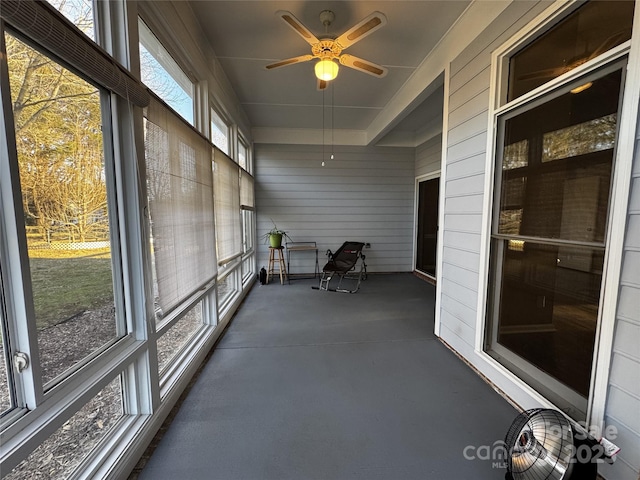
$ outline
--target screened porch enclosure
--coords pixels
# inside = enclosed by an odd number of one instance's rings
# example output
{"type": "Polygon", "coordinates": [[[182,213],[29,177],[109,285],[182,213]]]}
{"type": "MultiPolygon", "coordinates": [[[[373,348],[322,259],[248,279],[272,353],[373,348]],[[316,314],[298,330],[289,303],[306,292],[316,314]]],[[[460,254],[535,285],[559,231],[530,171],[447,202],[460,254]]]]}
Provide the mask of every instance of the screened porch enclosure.
{"type": "Polygon", "coordinates": [[[553,408],[604,433],[622,449],[614,464],[598,467],[606,480],[637,480],[640,469],[640,212],[640,1],[628,0],[330,2],[339,31],[378,8],[388,21],[356,47],[389,71],[382,78],[344,67],[330,88],[318,89],[312,63],[271,70],[263,67],[288,49],[307,47],[275,11],[289,8],[317,36],[318,2],[98,0],[0,0],[0,469],[3,480],[88,478],[121,480],[133,472],[145,478],[388,478],[503,478],[504,453],[499,444],[517,409],[553,408]],[[318,267],[345,242],[364,243],[368,277],[354,294],[319,292],[313,250],[287,257],[290,281],[260,286],[257,275],[270,253],[261,236],[276,225],[293,241],[316,246],[318,267]],[[167,439],[153,437],[168,428],[167,439]]]}

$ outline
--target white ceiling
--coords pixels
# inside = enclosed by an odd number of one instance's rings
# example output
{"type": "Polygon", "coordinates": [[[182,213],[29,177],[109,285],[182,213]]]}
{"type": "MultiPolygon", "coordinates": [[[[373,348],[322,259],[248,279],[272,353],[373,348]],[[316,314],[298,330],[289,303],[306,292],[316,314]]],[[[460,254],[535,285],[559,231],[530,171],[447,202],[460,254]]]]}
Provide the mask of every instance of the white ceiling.
{"type": "MultiPolygon", "coordinates": [[[[385,1],[192,1],[191,5],[223,69],[231,83],[251,123],[252,129],[272,132],[304,130],[321,130],[323,125],[322,104],[326,105],[324,123],[327,128],[333,120],[335,130],[349,132],[365,132],[391,108],[395,99],[429,53],[469,5],[469,0],[385,1]],[[327,9],[335,12],[335,19],[328,31],[329,35],[338,36],[374,11],[381,11],[387,18],[387,24],[347,49],[346,53],[383,65],[389,70],[385,78],[378,78],[341,66],[338,76],[323,93],[318,91],[313,70],[314,61],[292,65],[268,71],[263,67],[275,61],[310,53],[310,46],[274,12],[287,9],[318,37],[326,34],[319,18],[320,12],[327,9]]],[[[416,139],[434,120],[441,123],[442,107],[442,79],[441,75],[421,92],[415,92],[420,102],[384,120],[388,130],[393,129],[388,138],[416,139]]],[[[348,142],[348,135],[336,136],[348,142]]]]}

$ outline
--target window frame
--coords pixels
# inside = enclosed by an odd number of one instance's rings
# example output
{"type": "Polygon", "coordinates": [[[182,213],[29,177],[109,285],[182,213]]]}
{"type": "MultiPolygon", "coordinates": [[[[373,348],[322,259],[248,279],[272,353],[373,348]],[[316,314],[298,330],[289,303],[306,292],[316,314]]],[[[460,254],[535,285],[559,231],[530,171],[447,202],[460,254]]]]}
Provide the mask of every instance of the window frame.
{"type": "MultiPolygon", "coordinates": [[[[95,351],[44,385],[42,379],[35,318],[21,196],[15,135],[6,64],[3,60],[1,71],[2,96],[0,103],[3,111],[0,129],[7,134],[0,139],[0,150],[4,153],[1,168],[10,174],[1,176],[2,190],[7,193],[0,201],[3,211],[13,213],[4,217],[0,250],[3,261],[3,292],[7,314],[7,334],[12,344],[9,356],[18,351],[28,354],[30,365],[23,373],[13,375],[17,404],[12,412],[4,416],[0,422],[2,441],[7,453],[2,457],[2,470],[10,470],[24,459],[31,452],[34,442],[40,442],[60,426],[107,384],[122,373],[121,364],[131,361],[137,350],[126,314],[122,258],[120,254],[124,240],[116,213],[121,200],[117,185],[117,176],[113,145],[114,139],[112,128],[112,101],[118,96],[102,87],[97,87],[100,92],[101,122],[103,126],[103,146],[108,208],[110,212],[110,234],[114,305],[116,309],[116,332],[121,335],[95,351]],[[18,323],[19,318],[28,319],[18,323]]],[[[46,47],[15,32],[0,19],[0,47],[6,59],[5,32],[16,37],[71,71],[76,70],[49,53],[46,47]]],[[[83,75],[76,74],[84,81],[97,85],[83,75]]]]}
{"type": "MultiPolygon", "coordinates": [[[[628,204],[640,92],[640,47],[638,40],[640,21],[640,3],[635,5],[632,39],[610,50],[586,63],[511,101],[506,103],[509,57],[537,37],[543,34],[582,3],[559,0],[532,20],[527,25],[492,52],[489,100],[484,192],[493,192],[496,172],[496,155],[499,143],[497,132],[497,119],[499,115],[541,96],[583,75],[628,55],[627,72],[619,121],[618,136],[614,161],[615,169],[613,177],[609,219],[606,237],[607,250],[604,262],[601,299],[598,318],[615,318],[622,263],[622,256],[628,204]]],[[[541,405],[554,408],[552,403],[523,380],[504,367],[484,351],[485,334],[488,320],[486,315],[489,298],[489,270],[491,262],[490,248],[494,213],[495,195],[485,193],[483,201],[483,215],[481,229],[480,268],[474,353],[483,364],[508,382],[516,396],[524,395],[541,405]]],[[[603,425],[612,350],[615,321],[605,322],[599,321],[596,335],[590,392],[587,402],[587,423],[594,425],[603,425]]]]}
{"type": "MultiPolygon", "coordinates": [[[[139,173],[145,169],[141,111],[124,97],[112,92],[104,96],[112,115],[103,125],[115,137],[109,147],[113,160],[113,185],[109,186],[109,194],[120,206],[115,217],[119,255],[118,272],[114,294],[120,296],[128,334],[93,357],[73,374],[33,400],[34,410],[15,409],[0,420],[1,469],[8,471],[29,455],[36,446],[77,412],[81,407],[110,382],[119,377],[122,385],[123,418],[88,456],[82,458],[74,477],[93,478],[126,476],[181,395],[191,378],[216,342],[255,279],[251,274],[242,282],[242,265],[246,258],[255,265],[255,251],[238,258],[223,274],[234,272],[236,292],[224,306],[218,306],[215,287],[217,280],[185,303],[183,311],[196,302],[202,302],[204,325],[171,360],[160,376],[157,367],[157,338],[178,320],[179,311],[159,325],[154,325],[153,292],[145,184],[139,173]]],[[[140,78],[137,25],[138,17],[151,20],[155,33],[162,33],[179,56],[182,63],[193,60],[197,65],[204,66],[207,59],[187,56],[176,38],[191,40],[186,31],[173,32],[164,17],[165,7],[122,0],[111,2],[94,2],[96,43],[123,65],[132,78],[140,78]]],[[[26,244],[18,241],[20,221],[12,214],[0,229],[0,254],[2,258],[2,289],[9,294],[7,319],[17,319],[26,310],[24,272],[26,244]]],[[[0,177],[0,206],[7,212],[22,211],[21,197],[14,192],[16,170],[10,175],[3,174],[13,162],[8,154],[15,139],[10,111],[11,106],[7,72],[0,60],[0,108],[0,167],[3,173],[0,177]]],[[[194,96],[194,122],[206,121],[209,101],[198,96],[197,90],[194,96]]],[[[194,88],[204,88],[213,75],[211,70],[203,69],[194,88]]],[[[237,128],[234,124],[229,131],[230,149],[236,144],[237,128]]],[[[37,335],[35,330],[32,335],[22,335],[22,342],[30,339],[35,352],[37,335]]],[[[0,35],[4,33],[5,23],[0,19],[0,35]]],[[[38,389],[27,385],[27,394],[38,389]]],[[[15,348],[22,350],[20,342],[15,348]]]]}

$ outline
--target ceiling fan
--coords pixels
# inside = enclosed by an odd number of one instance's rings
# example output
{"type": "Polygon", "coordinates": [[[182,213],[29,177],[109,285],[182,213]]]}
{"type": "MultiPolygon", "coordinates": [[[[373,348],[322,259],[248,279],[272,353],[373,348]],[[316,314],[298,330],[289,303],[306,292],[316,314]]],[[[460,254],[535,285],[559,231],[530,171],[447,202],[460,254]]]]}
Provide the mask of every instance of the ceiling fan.
{"type": "MultiPolygon", "coordinates": [[[[381,78],[387,74],[386,68],[372,62],[341,52],[386,24],[386,17],[382,13],[377,11],[372,13],[357,24],[336,38],[329,35],[324,35],[319,39],[308,29],[289,11],[279,11],[275,13],[278,15],[307,42],[311,45],[312,54],[303,55],[283,60],[270,64],[264,67],[268,70],[294,64],[318,59],[315,68],[319,91],[325,89],[328,82],[337,77],[339,67],[337,62],[347,67],[381,78]]],[[[320,20],[327,30],[335,18],[335,14],[329,10],[325,10],[320,13],[320,20]]]]}

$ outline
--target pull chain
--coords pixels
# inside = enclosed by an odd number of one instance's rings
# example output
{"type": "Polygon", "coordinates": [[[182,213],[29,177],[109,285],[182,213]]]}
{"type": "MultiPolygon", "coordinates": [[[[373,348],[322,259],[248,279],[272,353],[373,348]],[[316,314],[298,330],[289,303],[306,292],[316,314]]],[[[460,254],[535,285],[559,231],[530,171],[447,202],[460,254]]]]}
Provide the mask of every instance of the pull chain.
{"type": "Polygon", "coordinates": [[[325,90],[327,89],[324,89],[322,95],[322,159],[321,166],[324,167],[325,165],[325,110],[325,90]]]}

